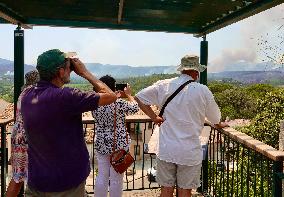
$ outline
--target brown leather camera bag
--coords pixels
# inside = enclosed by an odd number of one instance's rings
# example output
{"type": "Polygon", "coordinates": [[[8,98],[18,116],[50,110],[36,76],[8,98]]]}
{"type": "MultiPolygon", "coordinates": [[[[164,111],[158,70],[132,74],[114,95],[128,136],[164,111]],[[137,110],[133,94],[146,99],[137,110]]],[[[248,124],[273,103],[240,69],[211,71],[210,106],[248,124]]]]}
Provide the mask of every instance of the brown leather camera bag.
{"type": "MultiPolygon", "coordinates": [[[[134,161],[134,159],[129,152],[130,151],[125,151],[124,149],[120,149],[115,151],[116,143],[116,107],[115,105],[114,120],[114,139],[113,148],[113,152],[110,157],[110,162],[115,171],[121,174],[125,172],[127,169],[127,168],[131,166],[131,165],[134,161]]],[[[126,132],[126,139],[128,145],[128,141],[127,130],[126,132]]]]}

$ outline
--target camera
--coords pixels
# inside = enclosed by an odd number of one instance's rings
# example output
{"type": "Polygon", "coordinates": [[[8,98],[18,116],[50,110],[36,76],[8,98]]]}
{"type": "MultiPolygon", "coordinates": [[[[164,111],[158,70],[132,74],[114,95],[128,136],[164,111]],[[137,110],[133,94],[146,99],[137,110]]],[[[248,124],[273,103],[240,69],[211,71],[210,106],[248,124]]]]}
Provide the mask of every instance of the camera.
{"type": "MultiPolygon", "coordinates": [[[[76,52],[75,52],[69,52],[65,53],[65,58],[73,58],[78,55],[77,54],[76,52]]],[[[70,70],[73,71],[75,67],[73,63],[72,62],[71,60],[70,63],[70,70]]]]}
{"type": "Polygon", "coordinates": [[[124,91],[124,88],[128,86],[127,85],[126,83],[119,83],[117,84],[116,85],[116,90],[119,90],[124,91]]]}

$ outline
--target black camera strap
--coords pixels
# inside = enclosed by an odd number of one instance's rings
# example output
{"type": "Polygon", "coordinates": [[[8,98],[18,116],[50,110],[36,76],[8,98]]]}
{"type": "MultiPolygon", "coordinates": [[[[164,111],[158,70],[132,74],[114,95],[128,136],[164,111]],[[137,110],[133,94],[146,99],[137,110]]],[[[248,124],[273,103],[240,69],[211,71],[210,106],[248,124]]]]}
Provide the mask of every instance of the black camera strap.
{"type": "Polygon", "coordinates": [[[172,95],[168,97],[166,101],[162,107],[160,111],[159,115],[161,118],[164,112],[165,108],[170,101],[182,90],[185,86],[192,82],[194,82],[194,80],[190,80],[186,82],[179,87],[172,95]]]}

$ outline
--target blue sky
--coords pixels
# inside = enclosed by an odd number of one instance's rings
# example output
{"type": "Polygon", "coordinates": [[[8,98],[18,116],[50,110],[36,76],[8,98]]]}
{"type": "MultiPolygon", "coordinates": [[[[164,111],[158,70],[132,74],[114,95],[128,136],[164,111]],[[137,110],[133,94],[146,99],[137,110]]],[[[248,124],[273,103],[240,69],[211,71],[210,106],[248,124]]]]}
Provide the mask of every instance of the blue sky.
{"type": "MultiPolygon", "coordinates": [[[[61,28],[63,27],[40,27],[36,26],[31,30],[25,30],[25,63],[30,64],[35,64],[37,56],[44,51],[54,48],[58,48],[64,51],[76,51],[83,62],[90,63],[112,64],[138,66],[161,66],[178,65],[181,58],[186,54],[199,54],[201,38],[196,38],[189,34],[158,33],[150,32],[97,29],[61,28]]],[[[278,50],[283,53],[283,45],[278,44],[283,38],[279,37],[279,33],[284,32],[284,27],[280,28],[284,23],[284,4],[276,7],[212,33],[207,36],[209,44],[209,72],[216,72],[231,69],[232,65],[241,62],[251,65],[268,59],[263,54],[263,50],[258,47],[260,40],[265,39],[271,45],[280,47],[278,50]]],[[[0,41],[1,45],[0,52],[0,58],[13,60],[13,32],[16,26],[12,25],[0,25],[0,41]]]]}

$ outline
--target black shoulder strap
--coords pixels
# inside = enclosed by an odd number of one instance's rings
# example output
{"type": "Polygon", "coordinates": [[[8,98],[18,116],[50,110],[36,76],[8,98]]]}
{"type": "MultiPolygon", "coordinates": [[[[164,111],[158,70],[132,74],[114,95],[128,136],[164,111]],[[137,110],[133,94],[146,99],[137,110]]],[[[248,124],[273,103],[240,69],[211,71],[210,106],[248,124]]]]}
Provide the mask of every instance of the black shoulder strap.
{"type": "Polygon", "coordinates": [[[188,81],[183,84],[169,97],[167,99],[160,111],[159,115],[161,118],[164,112],[165,108],[170,101],[182,90],[185,86],[194,81],[195,80],[190,80],[188,81]]]}

